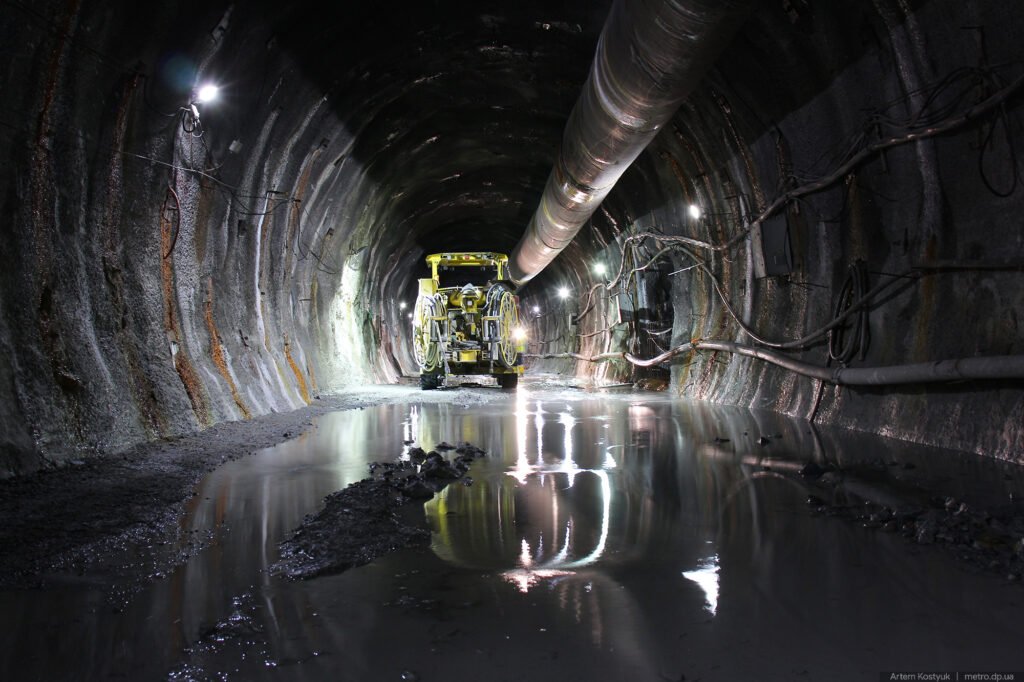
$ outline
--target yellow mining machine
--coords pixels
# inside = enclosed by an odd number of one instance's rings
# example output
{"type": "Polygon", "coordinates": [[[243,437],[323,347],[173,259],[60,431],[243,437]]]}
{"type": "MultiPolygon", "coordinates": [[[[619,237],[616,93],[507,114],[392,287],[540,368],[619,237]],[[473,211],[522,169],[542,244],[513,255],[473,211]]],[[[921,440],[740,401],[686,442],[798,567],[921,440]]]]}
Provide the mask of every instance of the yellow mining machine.
{"type": "Polygon", "coordinates": [[[419,292],[413,316],[413,336],[414,354],[421,370],[420,382],[423,389],[439,388],[450,375],[493,375],[502,388],[515,388],[523,371],[522,354],[525,350],[525,329],[520,326],[518,297],[514,293],[514,286],[508,279],[508,256],[491,252],[453,252],[428,255],[426,261],[431,269],[431,277],[419,279],[419,292]]]}

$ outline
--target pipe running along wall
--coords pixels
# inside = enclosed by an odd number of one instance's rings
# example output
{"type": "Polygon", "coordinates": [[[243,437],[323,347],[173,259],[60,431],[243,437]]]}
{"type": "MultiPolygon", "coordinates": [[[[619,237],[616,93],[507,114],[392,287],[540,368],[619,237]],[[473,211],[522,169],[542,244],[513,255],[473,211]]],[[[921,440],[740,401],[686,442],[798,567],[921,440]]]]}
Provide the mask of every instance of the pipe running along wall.
{"type": "Polygon", "coordinates": [[[843,389],[709,343],[744,344],[818,367],[844,362],[856,371],[950,359],[1024,355],[1021,137],[1024,94],[1018,39],[1024,18],[1011,4],[969,0],[850,0],[759,3],[730,38],[741,4],[622,2],[609,23],[610,0],[455,0],[411,6],[400,14],[381,4],[159,0],[149,3],[41,1],[3,5],[0,30],[8,57],[0,125],[0,333],[0,478],[237,420],[297,408],[339,388],[416,374],[407,315],[426,253],[448,250],[515,250],[547,184],[552,186],[518,255],[535,254],[520,295],[531,346],[526,369],[598,384],[657,380],[676,396],[777,411],[842,426],[1019,461],[1024,457],[1024,385],[1017,379],[901,389],[843,389]],[[787,236],[793,261],[763,279],[752,268],[757,233],[787,236]],[[218,100],[199,105],[199,125],[182,112],[206,81],[222,86],[218,100]],[[870,343],[829,344],[850,323],[862,324],[870,343]],[[656,135],[655,120],[671,113],[674,88],[692,91],[656,135]],[[665,37],[663,12],[679,12],[687,28],[665,37]],[[846,273],[860,261],[865,277],[844,296],[846,273]],[[554,251],[584,219],[586,224],[553,262],[554,251]],[[663,355],[697,338],[700,349],[663,355]]]}
{"type": "Polygon", "coordinates": [[[881,367],[849,367],[845,366],[827,367],[797,360],[781,353],[750,345],[731,342],[697,340],[671,349],[652,358],[642,359],[625,352],[615,352],[589,356],[571,353],[546,356],[571,358],[589,362],[604,362],[612,360],[624,360],[640,367],[651,367],[659,365],[677,356],[700,350],[726,352],[758,359],[800,375],[835,385],[860,386],[889,386],[971,380],[999,380],[1024,379],[1024,355],[1012,355],[963,358],[881,367]]]}
{"type": "Polygon", "coordinates": [[[600,38],[590,73],[566,126],[562,145],[539,204],[524,235],[509,258],[512,279],[520,285],[534,277],[566,248],[622,175],[675,112],[727,44],[750,7],[750,0],[618,0],[613,6],[600,38]]]}

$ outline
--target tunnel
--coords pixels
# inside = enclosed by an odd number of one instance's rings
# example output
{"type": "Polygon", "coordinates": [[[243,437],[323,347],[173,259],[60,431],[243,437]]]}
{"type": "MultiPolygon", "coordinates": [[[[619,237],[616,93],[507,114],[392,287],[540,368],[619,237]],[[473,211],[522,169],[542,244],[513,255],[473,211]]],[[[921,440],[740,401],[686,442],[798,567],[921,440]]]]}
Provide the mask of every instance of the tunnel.
{"type": "Polygon", "coordinates": [[[439,0],[396,6],[366,2],[6,0],[1,1],[0,207],[0,593],[4,679],[631,679],[704,680],[1024,679],[1018,645],[1024,562],[1024,230],[1022,13],[1015,3],[980,0],[730,0],[439,0]],[[526,345],[520,387],[506,391],[479,377],[422,392],[411,317],[428,254],[465,251],[511,254],[526,345]],[[383,549],[306,575],[274,563],[314,533],[338,532],[357,508],[391,528],[364,532],[383,549]],[[433,464],[454,469],[447,487],[374,502],[349,498],[433,464]],[[620,133],[576,122],[588,105],[642,133],[628,154],[599,147],[620,133]],[[655,93],[666,63],[681,73],[655,121],[631,118],[628,105],[655,93]],[[576,218],[566,236],[533,238],[560,187],[576,218]],[[662,11],[687,23],[675,46],[633,29],[662,11]],[[615,176],[599,185],[564,175],[572,154],[615,176]],[[619,109],[597,95],[634,85],[634,97],[619,109]],[[600,75],[630,66],[628,83],[600,75]]]}

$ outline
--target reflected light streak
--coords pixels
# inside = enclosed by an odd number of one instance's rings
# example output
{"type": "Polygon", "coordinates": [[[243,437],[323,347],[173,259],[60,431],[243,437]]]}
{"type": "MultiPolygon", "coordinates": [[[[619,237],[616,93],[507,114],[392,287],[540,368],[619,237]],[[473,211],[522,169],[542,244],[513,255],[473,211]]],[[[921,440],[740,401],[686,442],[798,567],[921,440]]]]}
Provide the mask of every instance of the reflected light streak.
{"type": "MultiPolygon", "coordinates": [[[[538,402],[534,422],[536,434],[536,467],[541,467],[543,463],[542,461],[543,455],[543,433],[544,418],[541,403],[538,402]]],[[[542,474],[542,483],[545,480],[542,474]]]]}
{"type": "Polygon", "coordinates": [[[558,553],[551,562],[554,564],[559,565],[565,562],[568,556],[570,540],[572,533],[572,520],[570,519],[566,524],[564,539],[562,546],[558,553]]]}
{"type": "Polygon", "coordinates": [[[697,584],[703,591],[705,595],[705,609],[715,616],[717,610],[719,591],[719,559],[717,554],[700,561],[696,570],[682,572],[683,577],[697,584]]]}
{"type": "Polygon", "coordinates": [[[582,470],[577,468],[574,459],[572,436],[572,428],[576,421],[572,415],[567,412],[562,412],[559,417],[559,422],[564,428],[564,437],[563,444],[565,456],[559,471],[568,475],[568,489],[573,487],[576,475],[582,470]]]}
{"type": "Polygon", "coordinates": [[[510,474],[521,484],[525,483],[526,479],[530,472],[530,466],[527,457],[527,417],[530,413],[525,395],[520,391],[517,395],[517,401],[515,414],[516,422],[517,457],[515,469],[510,474]]]}
{"type": "Polygon", "coordinates": [[[506,571],[502,573],[502,577],[507,581],[515,585],[520,592],[527,593],[529,589],[543,580],[571,575],[573,575],[573,571],[568,571],[553,569],[539,569],[535,570],[517,569],[516,570],[506,571]]]}
{"type": "Polygon", "coordinates": [[[610,530],[611,489],[609,476],[606,471],[592,470],[583,470],[598,476],[601,483],[602,505],[602,516],[601,533],[597,544],[592,552],[579,560],[566,564],[567,567],[576,568],[584,567],[597,561],[604,552],[610,530]]]}
{"type": "MultiPolygon", "coordinates": [[[[536,462],[530,465],[527,449],[527,417],[530,413],[522,399],[517,401],[516,419],[517,453],[516,464],[506,473],[523,486],[531,475],[538,475],[543,486],[546,474],[557,473],[566,474],[569,488],[573,487],[577,475],[589,473],[598,477],[600,484],[601,506],[601,532],[594,549],[582,558],[569,561],[574,526],[571,517],[565,524],[563,542],[551,542],[551,550],[558,546],[558,552],[550,559],[544,560],[545,549],[542,536],[539,541],[536,551],[532,551],[527,539],[522,538],[517,568],[503,572],[502,577],[524,593],[544,579],[573,575],[575,570],[592,564],[599,560],[605,551],[610,531],[611,487],[609,475],[604,469],[581,469],[574,460],[572,431],[578,420],[570,413],[568,405],[557,420],[564,430],[563,439],[564,457],[559,464],[545,464],[543,457],[543,433],[545,414],[541,402],[536,402],[533,421],[536,434],[536,462]]],[[[603,468],[613,468],[617,465],[608,447],[603,468]]],[[[557,495],[553,500],[557,519],[557,495]]]]}
{"type": "Polygon", "coordinates": [[[533,559],[531,555],[529,545],[527,540],[524,537],[521,542],[521,549],[519,561],[522,567],[528,569],[533,565],[533,559]]]}
{"type": "Polygon", "coordinates": [[[606,457],[602,468],[609,469],[613,469],[618,466],[612,454],[612,449],[624,449],[625,445],[617,445],[607,446],[605,449],[606,457]]]}
{"type": "Polygon", "coordinates": [[[610,479],[607,471],[588,469],[575,469],[575,473],[590,473],[598,477],[601,485],[602,511],[601,531],[599,539],[593,550],[585,556],[574,561],[567,561],[573,528],[571,518],[566,524],[564,541],[558,553],[550,560],[541,562],[543,542],[539,544],[537,554],[531,554],[527,539],[522,539],[519,560],[520,568],[502,572],[503,579],[517,586],[518,590],[524,593],[543,579],[573,575],[576,569],[582,568],[597,562],[604,553],[610,531],[611,491],[610,479]]]}
{"type": "Polygon", "coordinates": [[[403,451],[400,459],[409,460],[409,451],[417,439],[419,432],[419,407],[411,404],[409,414],[402,424],[403,428],[403,451]]]}

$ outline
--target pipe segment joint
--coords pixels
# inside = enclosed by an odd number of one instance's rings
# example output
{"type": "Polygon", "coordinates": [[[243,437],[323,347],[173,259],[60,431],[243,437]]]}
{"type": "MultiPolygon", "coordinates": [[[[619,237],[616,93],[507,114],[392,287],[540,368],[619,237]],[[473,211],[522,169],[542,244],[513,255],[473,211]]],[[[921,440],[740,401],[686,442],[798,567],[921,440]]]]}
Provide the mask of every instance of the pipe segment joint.
{"type": "Polygon", "coordinates": [[[518,285],[527,282],[549,264],[568,245],[626,171],[693,90],[728,43],[753,4],[753,0],[616,0],[600,36],[590,74],[567,122],[560,151],[535,214],[509,260],[510,278],[518,285]]]}

